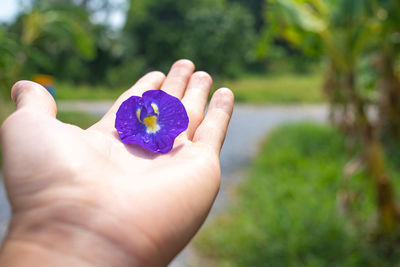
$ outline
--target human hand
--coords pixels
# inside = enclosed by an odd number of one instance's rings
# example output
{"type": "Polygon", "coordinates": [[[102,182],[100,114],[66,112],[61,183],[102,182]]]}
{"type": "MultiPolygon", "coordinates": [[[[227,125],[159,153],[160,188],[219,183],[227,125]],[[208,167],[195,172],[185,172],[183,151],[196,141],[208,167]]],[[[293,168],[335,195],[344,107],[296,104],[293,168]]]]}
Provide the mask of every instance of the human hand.
{"type": "Polygon", "coordinates": [[[5,183],[13,212],[9,233],[0,255],[0,265],[15,266],[29,262],[52,266],[69,266],[73,264],[80,266],[165,266],[190,241],[205,219],[218,191],[220,182],[219,152],[223,143],[233,107],[233,93],[227,89],[219,89],[213,95],[205,118],[203,116],[212,82],[210,76],[202,71],[194,73],[194,65],[190,61],[180,60],[173,65],[167,77],[158,71],[147,74],[121,96],[103,118],[87,130],[56,120],[56,105],[49,93],[42,87],[32,82],[24,81],[18,83],[13,87],[12,94],[18,108],[4,123],[1,129],[1,138],[5,183]],[[182,100],[189,117],[189,128],[175,140],[174,149],[166,154],[154,154],[136,145],[126,145],[121,142],[114,128],[115,114],[120,104],[132,95],[141,96],[144,91],[160,88],[182,100]]]}

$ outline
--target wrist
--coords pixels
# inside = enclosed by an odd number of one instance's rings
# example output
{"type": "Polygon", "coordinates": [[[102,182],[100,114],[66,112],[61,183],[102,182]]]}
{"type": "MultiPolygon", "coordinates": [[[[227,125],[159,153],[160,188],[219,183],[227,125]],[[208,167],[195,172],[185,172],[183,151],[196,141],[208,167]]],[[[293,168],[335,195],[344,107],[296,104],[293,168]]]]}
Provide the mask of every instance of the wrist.
{"type": "Polygon", "coordinates": [[[22,214],[17,214],[13,219],[11,223],[9,232],[3,244],[0,255],[0,266],[61,266],[74,266],[78,267],[95,266],[138,266],[142,264],[131,254],[125,249],[97,232],[85,227],[85,224],[79,224],[75,223],[71,220],[66,221],[61,218],[55,218],[53,214],[46,217],[45,212],[39,212],[38,211],[22,214]]]}

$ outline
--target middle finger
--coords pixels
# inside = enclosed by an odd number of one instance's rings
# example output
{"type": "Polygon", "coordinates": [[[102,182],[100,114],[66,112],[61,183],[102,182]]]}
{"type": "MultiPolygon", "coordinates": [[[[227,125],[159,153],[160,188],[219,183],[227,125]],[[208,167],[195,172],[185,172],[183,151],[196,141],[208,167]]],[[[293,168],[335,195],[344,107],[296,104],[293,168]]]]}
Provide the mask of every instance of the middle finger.
{"type": "Polygon", "coordinates": [[[187,86],[189,80],[194,71],[195,67],[193,63],[189,60],[182,59],[174,63],[169,72],[161,88],[161,89],[169,94],[174,96],[180,99],[182,99],[187,86]]]}

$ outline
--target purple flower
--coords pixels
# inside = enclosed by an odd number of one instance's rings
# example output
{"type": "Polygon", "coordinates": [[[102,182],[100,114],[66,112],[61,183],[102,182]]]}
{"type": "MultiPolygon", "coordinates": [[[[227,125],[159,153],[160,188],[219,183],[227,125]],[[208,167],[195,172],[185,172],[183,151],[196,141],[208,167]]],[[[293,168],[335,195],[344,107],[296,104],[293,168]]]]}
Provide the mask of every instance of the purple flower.
{"type": "Polygon", "coordinates": [[[143,93],[142,97],[132,96],[121,104],[116,114],[115,127],[123,143],[130,144],[137,144],[155,153],[167,153],[172,149],[175,138],[182,132],[187,129],[189,120],[185,108],[179,99],[161,90],[150,90],[143,93]]]}

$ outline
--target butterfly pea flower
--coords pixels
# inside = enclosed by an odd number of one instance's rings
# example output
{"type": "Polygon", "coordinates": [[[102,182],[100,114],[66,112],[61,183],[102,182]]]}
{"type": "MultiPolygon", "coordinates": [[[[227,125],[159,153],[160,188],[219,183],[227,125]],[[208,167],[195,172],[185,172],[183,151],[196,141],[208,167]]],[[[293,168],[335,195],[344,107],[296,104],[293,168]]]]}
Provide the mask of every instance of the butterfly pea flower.
{"type": "Polygon", "coordinates": [[[149,150],[154,153],[167,153],[173,148],[174,140],[179,134],[187,129],[189,121],[185,108],[179,99],[161,90],[150,90],[143,93],[142,97],[137,96],[133,96],[124,101],[119,108],[116,114],[115,126],[122,142],[126,144],[137,144],[149,150]]]}

